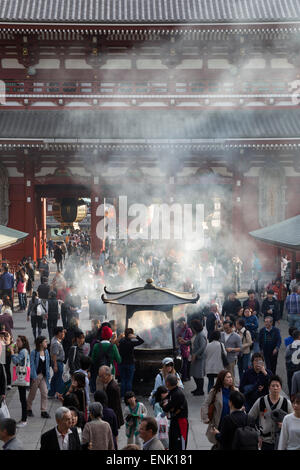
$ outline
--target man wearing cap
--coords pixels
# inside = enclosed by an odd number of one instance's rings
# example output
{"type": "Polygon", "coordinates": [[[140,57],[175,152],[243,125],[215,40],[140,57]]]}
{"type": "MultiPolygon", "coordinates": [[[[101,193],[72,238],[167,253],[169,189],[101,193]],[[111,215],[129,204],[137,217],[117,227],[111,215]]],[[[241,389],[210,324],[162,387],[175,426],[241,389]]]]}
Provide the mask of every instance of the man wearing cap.
{"type": "Polygon", "coordinates": [[[163,359],[162,364],[162,369],[160,369],[155,379],[155,383],[154,388],[151,393],[149,400],[152,405],[154,406],[154,395],[158,388],[158,387],[162,386],[166,386],[165,379],[168,375],[173,375],[176,377],[178,385],[182,390],[184,387],[179,375],[176,371],[174,367],[174,362],[172,358],[168,357],[167,357],[163,359]]]}
{"type": "Polygon", "coordinates": [[[190,349],[191,339],[193,335],[192,330],[188,326],[186,322],[185,317],[181,317],[178,321],[178,328],[176,334],[177,340],[180,346],[180,350],[182,359],[182,368],[181,372],[182,376],[182,381],[186,381],[190,380],[189,369],[190,362],[188,360],[190,353],[190,349]]]}

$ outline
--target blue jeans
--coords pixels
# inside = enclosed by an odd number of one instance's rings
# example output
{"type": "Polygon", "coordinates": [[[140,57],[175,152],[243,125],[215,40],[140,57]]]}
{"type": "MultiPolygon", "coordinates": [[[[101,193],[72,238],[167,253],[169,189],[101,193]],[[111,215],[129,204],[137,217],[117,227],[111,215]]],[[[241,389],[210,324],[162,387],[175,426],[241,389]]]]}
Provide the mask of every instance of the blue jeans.
{"type": "Polygon", "coordinates": [[[207,374],[208,381],[208,385],[207,392],[208,394],[212,388],[213,388],[215,380],[217,376],[217,374],[207,374]]]}
{"type": "Polygon", "coordinates": [[[25,310],[26,308],[26,303],[25,298],[26,294],[24,293],[18,293],[19,304],[20,310],[25,310]]]}
{"type": "Polygon", "coordinates": [[[119,367],[120,371],[121,385],[121,396],[124,397],[125,393],[128,391],[132,391],[132,385],[135,369],[135,365],[133,364],[120,364],[119,367]]]}
{"type": "Polygon", "coordinates": [[[300,315],[298,314],[289,314],[288,317],[289,327],[296,327],[299,331],[300,329],[300,315]]]}
{"type": "Polygon", "coordinates": [[[62,377],[64,365],[62,361],[57,361],[57,365],[58,369],[56,373],[55,371],[54,374],[51,380],[50,387],[50,389],[47,395],[53,397],[54,396],[56,392],[61,393],[63,393],[64,387],[64,383],[62,377]]]}

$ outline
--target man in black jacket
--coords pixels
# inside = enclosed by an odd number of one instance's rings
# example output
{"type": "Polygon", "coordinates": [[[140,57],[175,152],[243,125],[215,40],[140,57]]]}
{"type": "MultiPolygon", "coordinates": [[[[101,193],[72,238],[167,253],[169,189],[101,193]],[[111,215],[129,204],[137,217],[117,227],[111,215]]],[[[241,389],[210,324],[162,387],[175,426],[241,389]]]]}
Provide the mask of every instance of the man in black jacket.
{"type": "Polygon", "coordinates": [[[57,244],[55,244],[54,247],[54,258],[56,262],[57,266],[57,271],[60,272],[63,270],[63,254],[61,249],[59,245],[57,244]]]}
{"type": "Polygon", "coordinates": [[[132,386],[135,369],[134,348],[144,343],[144,340],[138,336],[134,335],[134,332],[132,328],[125,328],[125,336],[120,340],[119,345],[119,352],[123,362],[119,365],[121,380],[121,396],[124,397],[126,392],[132,391],[132,386]]]}
{"type": "Polygon", "coordinates": [[[81,329],[76,329],[75,332],[74,337],[73,344],[69,350],[68,357],[70,372],[71,375],[76,371],[80,369],[81,367],[81,358],[84,356],[83,345],[85,341],[85,336],[81,329]]]}
{"type": "Polygon", "coordinates": [[[206,321],[207,337],[209,341],[210,339],[212,334],[216,329],[216,327],[219,327],[218,323],[220,322],[220,317],[218,313],[218,304],[212,304],[210,308],[210,312],[207,316],[206,321]]]}
{"type": "Polygon", "coordinates": [[[178,386],[178,380],[176,376],[169,374],[165,380],[166,386],[169,391],[169,394],[162,404],[162,408],[165,413],[170,413],[169,444],[169,450],[176,451],[186,450],[187,445],[189,425],[188,420],[188,407],[186,399],[183,392],[178,386]]]}
{"type": "Polygon", "coordinates": [[[273,318],[270,316],[266,316],[264,322],[265,326],[259,332],[259,347],[264,356],[267,368],[271,370],[274,375],[276,370],[278,355],[281,343],[281,339],[280,330],[273,326],[273,318]]]}
{"type": "Polygon", "coordinates": [[[252,367],[245,371],[242,377],[239,388],[241,392],[245,395],[245,408],[247,413],[252,407],[257,399],[268,394],[269,384],[269,379],[274,374],[270,370],[265,367],[264,358],[262,353],[257,352],[253,354],[251,359],[252,367]]]}
{"type": "Polygon", "coordinates": [[[118,424],[118,429],[124,424],[124,420],[123,415],[121,403],[120,389],[117,383],[112,376],[110,367],[106,366],[101,366],[99,370],[99,376],[100,380],[104,386],[104,390],[105,390],[108,398],[108,402],[107,406],[112,409],[115,413],[117,418],[118,424]]]}
{"type": "Polygon", "coordinates": [[[48,279],[47,277],[43,277],[41,281],[42,283],[39,285],[37,290],[39,298],[44,300],[48,300],[50,289],[50,287],[48,283],[48,279]]]}
{"type": "Polygon", "coordinates": [[[71,411],[67,408],[61,407],[56,410],[55,417],[58,426],[41,435],[41,446],[40,450],[50,451],[69,450],[81,450],[81,446],[77,430],[76,428],[72,428],[72,418],[71,411]]]}
{"type": "Polygon", "coordinates": [[[244,395],[238,391],[231,391],[229,398],[229,402],[230,414],[223,418],[220,430],[213,428],[212,432],[220,446],[220,450],[258,450],[258,433],[255,432],[255,420],[247,416],[247,414],[241,409],[244,405],[244,395]],[[248,438],[246,443],[241,442],[237,443],[236,431],[238,428],[248,426],[253,429],[253,433],[248,434],[248,438]]]}
{"type": "Polygon", "coordinates": [[[262,304],[261,311],[265,319],[268,315],[269,316],[273,318],[273,325],[274,327],[277,320],[278,322],[280,316],[280,312],[279,303],[275,297],[274,296],[274,291],[271,289],[267,291],[267,297],[263,300],[262,304]]]}
{"type": "Polygon", "coordinates": [[[239,310],[240,310],[241,306],[241,302],[236,298],[236,294],[237,295],[235,291],[231,291],[228,296],[228,300],[225,301],[222,307],[222,314],[225,318],[226,315],[230,315],[236,318],[239,310]]]}
{"type": "Polygon", "coordinates": [[[253,289],[249,289],[247,293],[248,293],[248,299],[246,299],[243,303],[243,308],[250,308],[253,312],[254,315],[255,313],[258,317],[259,316],[260,310],[260,305],[258,301],[255,297],[255,292],[253,289]]]}

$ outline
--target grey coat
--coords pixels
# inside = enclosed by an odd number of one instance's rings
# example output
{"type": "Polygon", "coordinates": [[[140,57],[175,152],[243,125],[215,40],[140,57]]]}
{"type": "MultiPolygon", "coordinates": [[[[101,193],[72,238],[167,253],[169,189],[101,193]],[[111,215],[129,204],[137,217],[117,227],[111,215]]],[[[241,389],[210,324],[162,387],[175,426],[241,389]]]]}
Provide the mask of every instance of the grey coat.
{"type": "Polygon", "coordinates": [[[205,374],[205,360],[206,356],[205,352],[207,344],[207,339],[203,330],[198,333],[194,341],[191,353],[192,355],[196,355],[196,360],[191,362],[190,373],[192,377],[199,378],[204,378],[205,374]]]}
{"type": "Polygon", "coordinates": [[[148,445],[148,443],[144,443],[143,448],[143,450],[153,451],[156,450],[165,450],[165,449],[161,441],[156,437],[154,437],[148,445]]]}
{"type": "Polygon", "coordinates": [[[224,344],[219,341],[213,340],[215,341],[213,341],[207,345],[206,352],[206,363],[205,367],[206,371],[206,374],[218,374],[222,369],[223,371],[224,367],[222,359],[222,353],[221,355],[222,349],[226,357],[228,353],[226,353],[224,344]]]}

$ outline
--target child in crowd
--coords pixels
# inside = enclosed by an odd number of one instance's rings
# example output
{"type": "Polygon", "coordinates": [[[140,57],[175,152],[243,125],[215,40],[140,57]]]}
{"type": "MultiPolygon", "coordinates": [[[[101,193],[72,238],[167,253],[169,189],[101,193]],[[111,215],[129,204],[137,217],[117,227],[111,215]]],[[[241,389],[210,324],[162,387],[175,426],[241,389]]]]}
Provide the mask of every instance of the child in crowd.
{"type": "Polygon", "coordinates": [[[141,447],[141,441],[139,435],[139,426],[141,421],[147,414],[147,410],[144,404],[138,401],[133,391],[130,391],[125,393],[124,399],[126,407],[125,406],[124,416],[126,427],[127,444],[132,444],[135,439],[135,443],[141,447]]]}
{"type": "Polygon", "coordinates": [[[154,409],[154,415],[156,419],[158,427],[158,437],[161,441],[165,449],[168,449],[169,443],[168,435],[169,425],[169,421],[164,411],[162,410],[161,405],[162,401],[167,397],[168,393],[168,389],[164,386],[159,386],[154,395],[154,402],[155,400],[154,409]]]}

